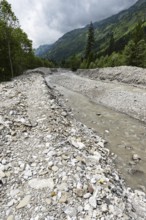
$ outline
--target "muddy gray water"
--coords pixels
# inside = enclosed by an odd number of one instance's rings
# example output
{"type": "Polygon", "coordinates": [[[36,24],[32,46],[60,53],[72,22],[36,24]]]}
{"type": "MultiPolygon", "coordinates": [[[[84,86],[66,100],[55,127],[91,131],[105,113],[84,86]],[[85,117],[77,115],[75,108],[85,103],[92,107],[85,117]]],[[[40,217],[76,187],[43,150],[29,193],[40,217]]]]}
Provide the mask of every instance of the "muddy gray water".
{"type": "Polygon", "coordinates": [[[129,186],[133,188],[137,188],[140,186],[146,186],[146,124],[143,123],[126,115],[112,110],[101,105],[96,104],[92,102],[88,98],[83,95],[58,85],[54,84],[56,88],[64,97],[67,101],[67,105],[72,108],[74,114],[77,120],[78,120],[85,124],[90,128],[92,128],[97,131],[98,135],[102,136],[108,142],[107,146],[113,153],[117,155],[115,158],[115,164],[129,186]],[[140,161],[134,164],[132,158],[135,153],[142,157],[140,161]]]}

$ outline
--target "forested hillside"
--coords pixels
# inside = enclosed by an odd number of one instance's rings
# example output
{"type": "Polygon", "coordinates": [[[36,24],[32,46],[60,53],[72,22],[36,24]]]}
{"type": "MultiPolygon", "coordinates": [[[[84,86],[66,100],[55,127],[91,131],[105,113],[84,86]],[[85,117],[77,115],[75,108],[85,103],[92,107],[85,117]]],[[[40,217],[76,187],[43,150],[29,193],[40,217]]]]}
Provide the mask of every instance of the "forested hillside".
{"type": "Polygon", "coordinates": [[[47,53],[50,48],[51,50],[51,46],[53,45],[43,45],[39,46],[36,50],[35,48],[35,55],[39,57],[45,58],[46,57],[46,53],[47,53]]]}
{"type": "Polygon", "coordinates": [[[0,3],[0,81],[3,81],[11,79],[11,78],[20,74],[25,70],[31,68],[33,68],[39,66],[46,66],[50,67],[54,65],[50,62],[45,60],[42,60],[34,55],[34,52],[32,48],[32,41],[28,39],[27,35],[20,27],[19,22],[12,10],[10,5],[6,0],[2,0],[0,3]]]}
{"type": "Polygon", "coordinates": [[[89,25],[81,29],[77,29],[67,33],[56,42],[52,46],[44,55],[59,62],[64,66],[68,67],[72,63],[81,68],[86,68],[90,66],[90,68],[106,66],[125,65],[131,65],[144,66],[145,43],[146,25],[145,19],[146,13],[146,0],[138,0],[137,3],[128,9],[119,13],[118,14],[99,22],[96,22],[93,24],[94,28],[94,38],[95,38],[93,54],[95,55],[89,60],[93,62],[88,62],[84,59],[85,55],[86,46],[88,38],[88,33],[89,25]],[[137,52],[138,51],[138,57],[135,57],[137,52]],[[138,58],[139,62],[136,61],[138,58]]]}

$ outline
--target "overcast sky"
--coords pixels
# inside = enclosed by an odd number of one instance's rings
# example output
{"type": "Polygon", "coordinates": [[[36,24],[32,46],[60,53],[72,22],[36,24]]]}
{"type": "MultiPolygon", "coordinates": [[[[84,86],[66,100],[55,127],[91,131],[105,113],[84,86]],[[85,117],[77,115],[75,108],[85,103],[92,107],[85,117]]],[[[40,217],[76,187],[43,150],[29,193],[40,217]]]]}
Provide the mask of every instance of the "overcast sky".
{"type": "Polygon", "coordinates": [[[19,21],[22,28],[28,35],[28,36],[33,42],[33,46],[36,47],[43,44],[50,44],[54,42],[65,33],[76,28],[82,27],[91,22],[97,21],[107,17],[120,11],[127,8],[136,2],[138,0],[7,0],[12,6],[12,8],[19,21]]]}

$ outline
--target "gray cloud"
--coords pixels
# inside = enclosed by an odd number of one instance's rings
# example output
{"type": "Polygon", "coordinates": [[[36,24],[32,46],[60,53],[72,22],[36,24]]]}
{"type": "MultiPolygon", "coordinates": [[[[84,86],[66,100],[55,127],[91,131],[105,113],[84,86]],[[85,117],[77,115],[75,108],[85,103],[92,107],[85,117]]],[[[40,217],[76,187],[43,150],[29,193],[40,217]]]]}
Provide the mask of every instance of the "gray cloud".
{"type": "Polygon", "coordinates": [[[12,6],[12,8],[20,22],[21,26],[28,35],[31,40],[32,38],[34,47],[36,47],[42,44],[49,44],[54,42],[66,32],[76,28],[82,27],[91,22],[97,21],[105,18],[122,10],[127,8],[136,2],[138,0],[77,0],[40,0],[42,1],[36,0],[18,0],[20,1],[12,0],[7,0],[12,6]]]}

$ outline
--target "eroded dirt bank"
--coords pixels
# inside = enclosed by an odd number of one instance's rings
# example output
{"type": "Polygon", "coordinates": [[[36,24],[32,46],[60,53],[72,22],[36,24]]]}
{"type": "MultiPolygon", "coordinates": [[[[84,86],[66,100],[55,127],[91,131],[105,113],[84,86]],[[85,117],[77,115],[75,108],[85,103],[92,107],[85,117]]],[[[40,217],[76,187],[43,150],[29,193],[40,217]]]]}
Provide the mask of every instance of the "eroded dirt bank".
{"type": "Polygon", "coordinates": [[[140,220],[146,219],[146,197],[145,193],[138,191],[134,191],[126,187],[123,180],[117,172],[109,155],[109,151],[104,147],[104,141],[95,133],[90,129],[75,120],[72,116],[70,111],[65,106],[64,100],[58,94],[48,88],[45,83],[43,77],[38,73],[21,76],[11,82],[0,84],[0,169],[0,218],[3,220],[18,220],[22,219],[27,220],[61,220],[67,219],[78,220],[94,220],[98,219],[103,220],[115,219],[127,220],[131,219],[140,220]]]}

